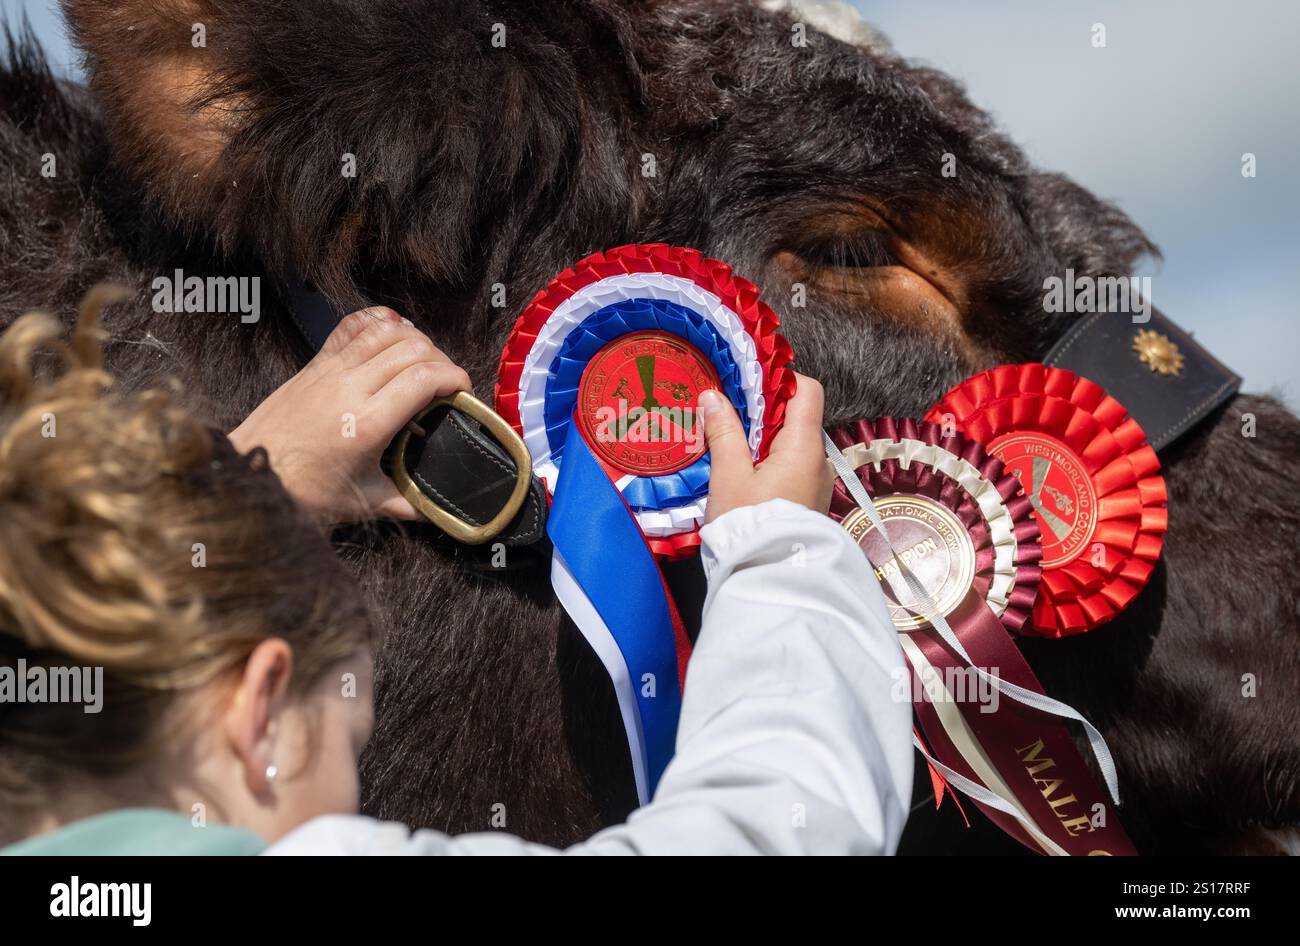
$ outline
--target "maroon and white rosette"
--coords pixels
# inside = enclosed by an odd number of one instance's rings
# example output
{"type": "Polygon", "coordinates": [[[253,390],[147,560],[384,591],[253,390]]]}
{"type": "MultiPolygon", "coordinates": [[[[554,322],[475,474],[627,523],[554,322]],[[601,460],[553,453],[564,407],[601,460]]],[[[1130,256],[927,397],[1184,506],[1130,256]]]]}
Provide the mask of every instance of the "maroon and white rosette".
{"type": "MultiPolygon", "coordinates": [[[[907,550],[913,567],[945,614],[954,612],[968,594],[983,602],[1010,632],[1018,632],[1030,617],[1041,573],[1039,532],[1029,500],[1021,494],[1019,481],[977,443],[956,435],[944,438],[938,426],[885,417],[874,421],[864,420],[831,434],[873,498],[895,544],[907,550]]],[[[863,543],[870,559],[885,561],[879,568],[892,569],[886,544],[840,480],[836,481],[830,514],[863,543]]],[[[883,582],[899,630],[928,624],[903,585],[883,582]],[[894,598],[896,585],[905,600],[894,598]]]]}
{"type": "MultiPolygon", "coordinates": [[[[1073,710],[1048,697],[1011,638],[1031,617],[1041,576],[1040,529],[1017,477],[977,442],[910,419],[882,418],[831,431],[838,473],[830,513],[854,537],[874,566],[913,675],[909,695],[929,747],[927,758],[946,781],[967,793],[994,822],[1033,850],[1053,854],[1133,854],[1133,848],[1063,722],[1066,717],[1087,723],[1073,710]]],[[[1111,762],[1102,742],[1103,769],[1111,762]]]]}

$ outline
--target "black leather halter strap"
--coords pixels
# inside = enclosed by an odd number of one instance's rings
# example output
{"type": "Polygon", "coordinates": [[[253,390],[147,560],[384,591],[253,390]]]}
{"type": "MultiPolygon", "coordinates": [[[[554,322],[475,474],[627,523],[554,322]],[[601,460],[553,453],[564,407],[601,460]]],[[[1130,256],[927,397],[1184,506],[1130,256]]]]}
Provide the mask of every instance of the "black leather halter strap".
{"type": "MultiPolygon", "coordinates": [[[[385,455],[385,468],[411,503],[451,538],[464,545],[479,545],[496,541],[511,547],[535,546],[546,540],[547,496],[544,484],[529,472],[518,513],[502,522],[502,512],[520,499],[521,468],[528,468],[527,455],[502,420],[482,404],[464,396],[440,400],[412,421],[385,455]]],[[[324,295],[292,274],[281,282],[295,325],[314,351],[319,351],[344,314],[324,295]]]]}
{"type": "Polygon", "coordinates": [[[1096,382],[1124,406],[1143,429],[1157,452],[1171,445],[1235,395],[1243,380],[1202,347],[1191,335],[1153,308],[1148,322],[1136,323],[1128,312],[1086,314],[1060,339],[1044,359],[1047,364],[1066,369],[1096,382]]]}

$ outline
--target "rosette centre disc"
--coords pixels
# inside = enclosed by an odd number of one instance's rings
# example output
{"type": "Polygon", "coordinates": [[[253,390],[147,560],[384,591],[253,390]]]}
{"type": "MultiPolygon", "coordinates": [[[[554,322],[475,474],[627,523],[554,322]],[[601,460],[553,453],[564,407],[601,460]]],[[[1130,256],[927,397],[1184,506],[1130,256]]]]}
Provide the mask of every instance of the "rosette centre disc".
{"type": "Polygon", "coordinates": [[[1067,564],[1079,556],[1089,545],[1098,522],[1098,504],[1090,475],[1080,458],[1064,444],[1041,432],[1011,434],[994,440],[988,447],[1019,479],[1033,507],[1041,528],[1043,556],[1042,566],[1048,568],[1067,564]]]}
{"type": "MultiPolygon", "coordinates": [[[[947,616],[961,603],[971,589],[976,569],[975,549],[965,526],[942,504],[923,496],[895,495],[875,500],[875,507],[886,527],[902,562],[924,587],[942,615],[947,616]]],[[[901,631],[913,630],[929,623],[920,613],[922,609],[908,588],[886,540],[873,525],[865,512],[859,509],[846,517],[842,524],[867,555],[881,583],[895,627],[901,631]]]]}
{"type": "Polygon", "coordinates": [[[591,359],[581,378],[576,415],[588,442],[600,459],[619,470],[648,477],[676,472],[696,462],[707,449],[697,418],[698,397],[703,390],[720,388],[719,376],[710,361],[698,348],[678,336],[662,331],[642,331],[623,336],[607,344],[591,359]]]}

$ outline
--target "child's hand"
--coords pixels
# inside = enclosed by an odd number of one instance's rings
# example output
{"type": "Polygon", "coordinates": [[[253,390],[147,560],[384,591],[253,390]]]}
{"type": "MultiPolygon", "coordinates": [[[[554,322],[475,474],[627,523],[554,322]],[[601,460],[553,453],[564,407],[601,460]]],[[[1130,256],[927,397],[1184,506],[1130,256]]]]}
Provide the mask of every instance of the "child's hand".
{"type": "Polygon", "coordinates": [[[326,525],[378,517],[412,520],[421,518],[380,468],[380,456],[399,430],[433,399],[471,388],[469,376],[446,357],[422,332],[402,322],[392,309],[374,308],[352,313],[340,322],[319,352],[298,374],[274,392],[229,437],[240,453],[262,446],[290,495],[326,525]]]}
{"type": "Polygon", "coordinates": [[[782,498],[824,513],[829,509],[833,478],[822,444],[823,389],[816,380],[797,374],[797,392],[787,406],[784,425],[774,440],[767,458],[755,467],[743,428],[734,409],[724,396],[715,391],[702,392],[698,402],[710,454],[711,468],[706,522],[711,522],[732,509],[782,498]]]}

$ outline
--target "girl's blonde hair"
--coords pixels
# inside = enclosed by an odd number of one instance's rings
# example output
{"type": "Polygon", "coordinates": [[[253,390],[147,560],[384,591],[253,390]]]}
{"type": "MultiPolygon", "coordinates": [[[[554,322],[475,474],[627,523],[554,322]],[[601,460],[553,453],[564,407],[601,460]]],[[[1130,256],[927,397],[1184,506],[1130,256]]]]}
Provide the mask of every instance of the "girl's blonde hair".
{"type": "Polygon", "coordinates": [[[0,336],[0,667],[103,667],[102,712],[89,716],[82,704],[0,702],[0,842],[18,837],[51,800],[98,780],[127,775],[156,748],[163,721],[179,695],[239,670],[258,643],[272,636],[285,639],[295,652],[291,689],[298,695],[311,688],[331,666],[369,646],[372,632],[361,593],[322,535],[288,497],[260,450],[243,457],[218,433],[182,408],[169,390],[120,391],[102,367],[103,334],[97,327],[99,309],[122,298],[120,291],[102,287],[88,294],[70,341],[52,316],[25,314],[0,336]]]}

